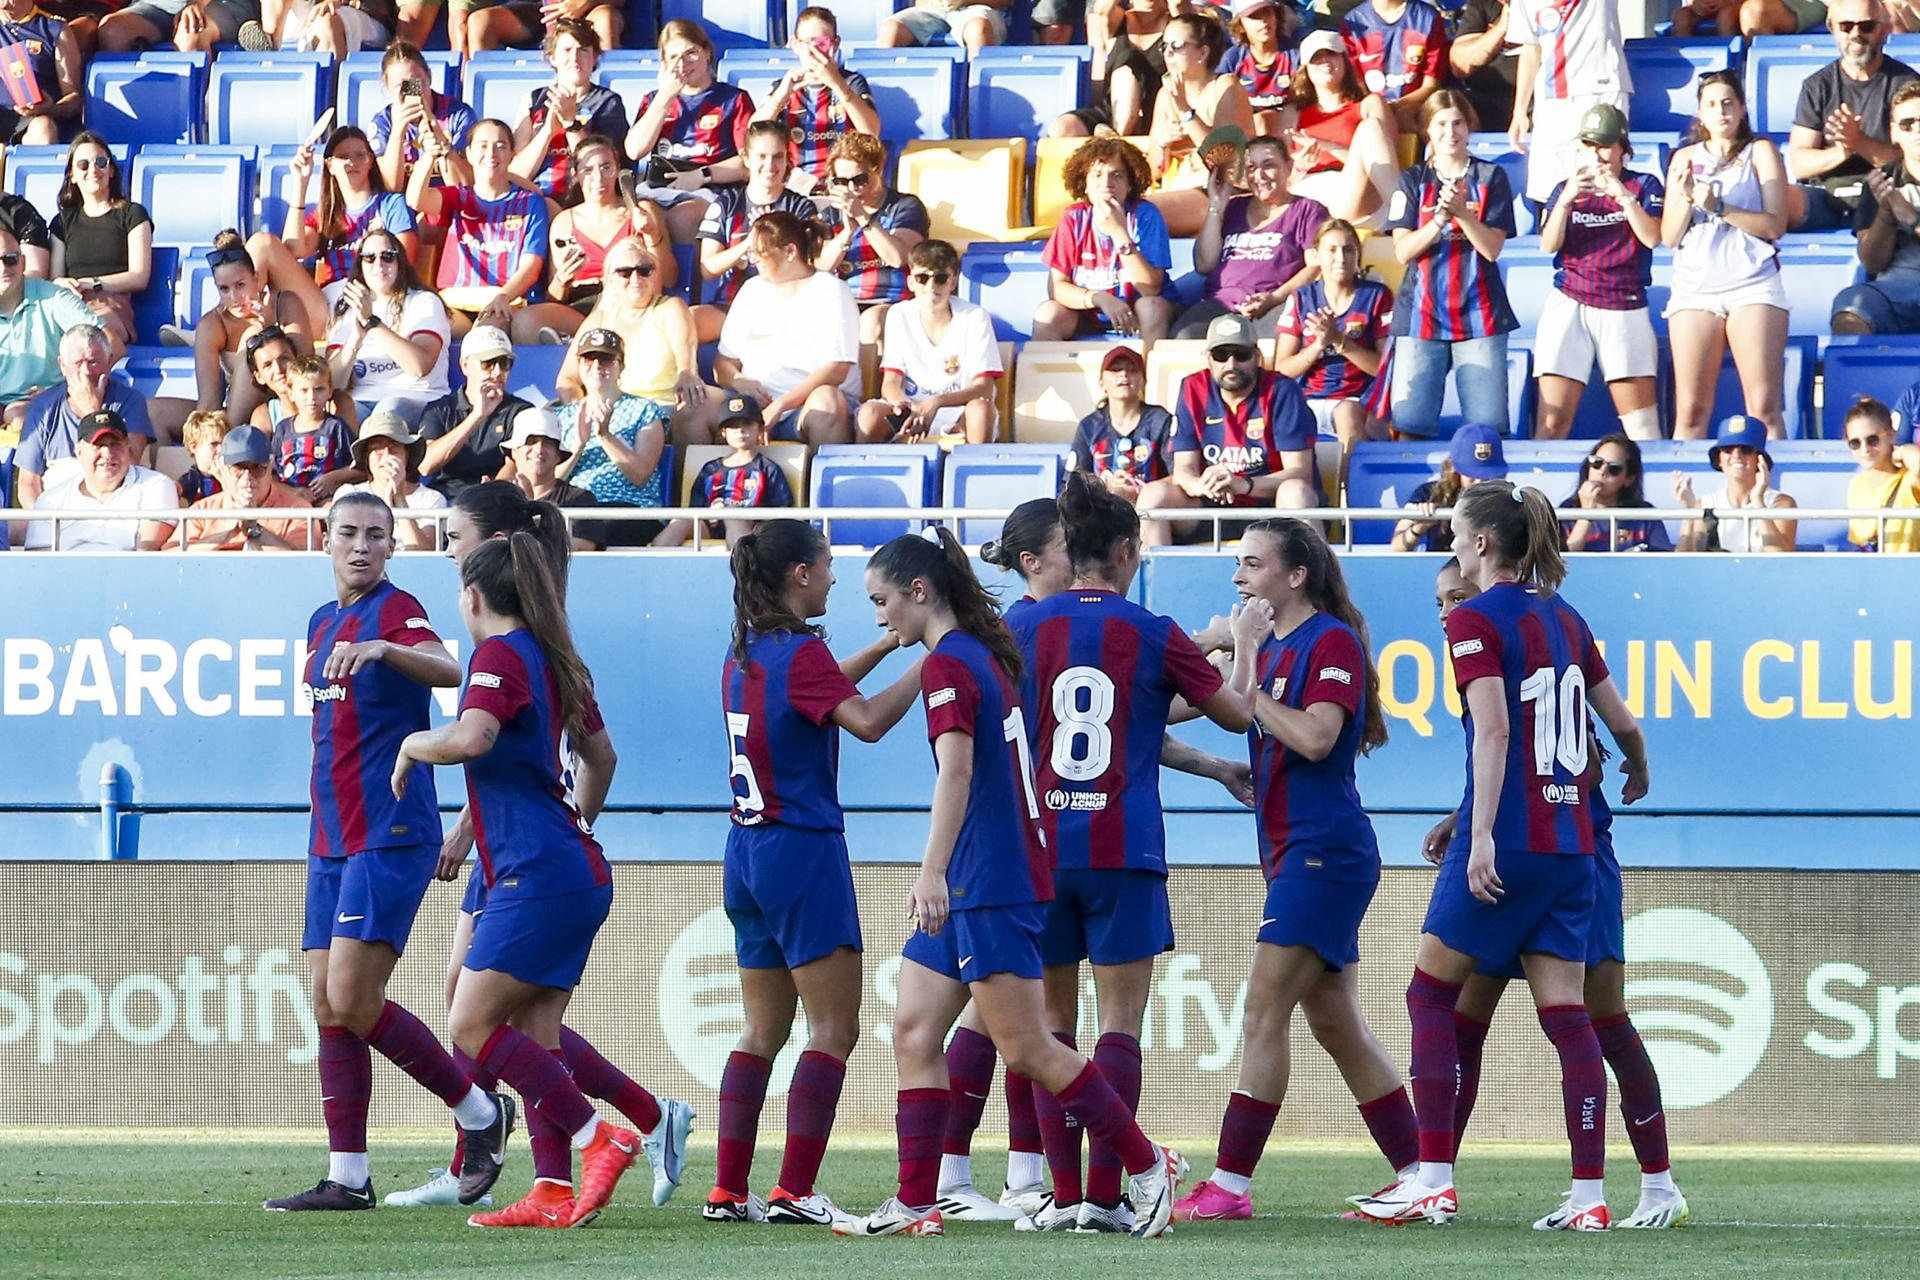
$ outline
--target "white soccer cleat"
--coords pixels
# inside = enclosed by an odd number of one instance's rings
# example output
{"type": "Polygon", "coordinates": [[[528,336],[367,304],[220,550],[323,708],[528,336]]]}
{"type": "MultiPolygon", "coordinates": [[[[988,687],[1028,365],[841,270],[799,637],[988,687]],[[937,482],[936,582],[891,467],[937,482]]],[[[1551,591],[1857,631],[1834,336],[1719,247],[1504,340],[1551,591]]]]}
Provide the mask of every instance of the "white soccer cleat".
{"type": "Polygon", "coordinates": [[[963,1221],[1014,1222],[1022,1215],[1020,1211],[984,1195],[968,1183],[940,1189],[934,1206],[943,1217],[963,1221]]]}
{"type": "Polygon", "coordinates": [[[1079,1207],[1078,1203],[1066,1206],[1055,1204],[1050,1191],[1045,1194],[1044,1203],[1037,1211],[1022,1217],[1015,1222],[1014,1229],[1018,1232],[1048,1232],[1071,1231],[1077,1228],[1079,1207]]]}
{"type": "Polygon", "coordinates": [[[1615,1225],[1615,1229],[1674,1229],[1686,1226],[1692,1221],[1690,1207],[1684,1196],[1677,1192],[1656,1197],[1644,1194],[1632,1216],[1615,1225]]]}
{"type": "Polygon", "coordinates": [[[1051,1193],[1045,1183],[1034,1183],[1019,1187],[1007,1186],[999,1200],[999,1204],[1015,1211],[1016,1216],[1030,1216],[1039,1212],[1051,1202],[1051,1193]]]}
{"type": "MultiPolygon", "coordinates": [[[[459,1180],[446,1167],[435,1167],[427,1183],[413,1189],[391,1192],[385,1197],[383,1203],[390,1207],[459,1207],[459,1180]]],[[[483,1207],[490,1207],[493,1199],[489,1193],[475,1203],[483,1207]]]]}
{"type": "Polygon", "coordinates": [[[1610,1213],[1604,1201],[1576,1207],[1570,1192],[1558,1208],[1532,1223],[1535,1231],[1554,1231],[1599,1232],[1608,1230],[1611,1222],[1610,1213]]]}
{"type": "Polygon", "coordinates": [[[742,1199],[736,1199],[716,1187],[710,1194],[708,1200],[701,1208],[702,1217],[709,1221],[723,1222],[766,1223],[768,1210],[766,1201],[756,1194],[750,1194],[742,1199]]]}
{"type": "Polygon", "coordinates": [[[1156,1162],[1149,1169],[1130,1178],[1127,1198],[1134,1210],[1136,1221],[1131,1233],[1137,1239],[1154,1238],[1166,1232],[1170,1226],[1172,1209],[1177,1198],[1183,1169],[1188,1166],[1180,1154],[1173,1149],[1155,1146],[1156,1162]]]}
{"type": "Polygon", "coordinates": [[[903,1205],[895,1196],[887,1200],[872,1213],[864,1217],[844,1217],[832,1224],[834,1235],[873,1238],[888,1236],[944,1236],[941,1212],[935,1208],[917,1212],[903,1205]]]}
{"type": "Polygon", "coordinates": [[[1123,1199],[1119,1204],[1111,1208],[1098,1205],[1091,1201],[1083,1201],[1078,1207],[1079,1212],[1074,1230],[1081,1233],[1131,1234],[1139,1222],[1131,1206],[1123,1199]]]}
{"type": "Polygon", "coordinates": [[[1452,1184],[1439,1188],[1429,1188],[1410,1178],[1376,1195],[1362,1198],[1353,1202],[1356,1211],[1372,1221],[1391,1224],[1425,1222],[1435,1225],[1444,1225],[1452,1222],[1458,1214],[1457,1192],[1452,1184]]]}
{"type": "Polygon", "coordinates": [[[656,1208],[668,1203],[681,1180],[686,1157],[687,1141],[696,1114],[689,1104],[674,1099],[661,1099],[661,1118],[653,1130],[643,1138],[642,1147],[654,1175],[652,1198],[656,1208]]]}
{"type": "Polygon", "coordinates": [[[817,1192],[804,1196],[795,1196],[776,1188],[769,1196],[766,1203],[765,1221],[770,1224],[832,1227],[852,1216],[837,1206],[825,1195],[817,1192]]]}

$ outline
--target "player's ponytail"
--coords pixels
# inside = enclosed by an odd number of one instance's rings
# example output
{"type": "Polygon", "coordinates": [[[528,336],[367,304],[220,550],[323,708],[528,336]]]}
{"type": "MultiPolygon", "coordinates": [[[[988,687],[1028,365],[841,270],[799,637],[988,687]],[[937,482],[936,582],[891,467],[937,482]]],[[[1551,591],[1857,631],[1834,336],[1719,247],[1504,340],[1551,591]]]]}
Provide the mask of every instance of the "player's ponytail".
{"type": "Polygon", "coordinates": [[[993,595],[980,584],[965,551],[956,536],[944,526],[932,526],[921,534],[905,534],[880,547],[869,562],[869,569],[894,586],[904,588],[916,580],[924,580],[935,597],[953,611],[958,627],[985,644],[1010,678],[1016,682],[1021,675],[1021,653],[1001,615],[993,595]]]}
{"type": "Polygon", "coordinates": [[[522,621],[540,646],[552,672],[559,695],[562,718],[569,737],[577,743],[586,736],[586,709],[594,691],[591,674],[574,647],[560,583],[553,572],[551,559],[541,539],[530,530],[521,530],[500,538],[490,538],[471,551],[461,562],[462,585],[476,589],[491,612],[522,621]]]}
{"type": "Polygon", "coordinates": [[[558,506],[550,502],[531,499],[517,485],[507,481],[490,481],[465,487],[452,504],[467,516],[482,539],[508,536],[517,532],[527,532],[534,536],[548,557],[550,571],[557,581],[564,598],[571,553],[571,538],[564,514],[558,506]]]}
{"type": "Polygon", "coordinates": [[[1367,754],[1388,742],[1388,731],[1381,706],[1379,680],[1366,619],[1351,598],[1338,557],[1314,525],[1294,518],[1271,518],[1252,523],[1245,534],[1264,534],[1275,542],[1284,565],[1306,572],[1301,592],[1316,610],[1329,614],[1353,631],[1359,641],[1364,665],[1364,716],[1360,745],[1360,754],[1367,754]]]}
{"type": "Polygon", "coordinates": [[[1048,497],[1026,500],[1013,509],[1004,522],[1000,537],[981,546],[980,557],[984,563],[1017,573],[1024,581],[1030,580],[1034,570],[1025,563],[1025,557],[1032,556],[1037,562],[1061,524],[1060,508],[1056,499],[1048,497]]]}
{"type": "Polygon", "coordinates": [[[1488,537],[1494,561],[1514,569],[1519,580],[1551,595],[1567,577],[1561,546],[1561,530],[1551,501],[1537,488],[1516,486],[1507,481],[1484,481],[1463,493],[1454,506],[1464,514],[1469,529],[1488,537]]]}
{"type": "MultiPolygon", "coordinates": [[[[1141,525],[1136,508],[1083,471],[1070,474],[1057,502],[1066,537],[1068,557],[1076,576],[1113,577],[1110,567],[1116,555],[1128,542],[1139,543],[1141,525]]],[[[1125,583],[1112,583],[1119,590],[1125,583]]]]}
{"type": "Polygon", "coordinates": [[[787,604],[786,591],[793,567],[814,564],[827,549],[827,540],[819,530],[806,522],[790,519],[776,519],[760,522],[753,531],[738,539],[729,555],[734,581],[735,613],[731,645],[734,658],[743,668],[749,664],[748,645],[749,633],[785,632],[823,635],[821,628],[811,625],[787,604]]]}

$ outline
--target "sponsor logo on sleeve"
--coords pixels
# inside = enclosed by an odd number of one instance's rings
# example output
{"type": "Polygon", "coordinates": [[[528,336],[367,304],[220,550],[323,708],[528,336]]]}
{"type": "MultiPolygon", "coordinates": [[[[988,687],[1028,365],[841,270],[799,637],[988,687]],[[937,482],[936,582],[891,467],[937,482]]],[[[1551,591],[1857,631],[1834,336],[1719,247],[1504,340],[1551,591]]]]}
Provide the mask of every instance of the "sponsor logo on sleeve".
{"type": "Polygon", "coordinates": [[[413,617],[406,620],[405,626],[409,629],[427,630],[431,630],[431,625],[427,619],[423,617],[413,617]]]}
{"type": "Polygon", "coordinates": [[[470,683],[476,686],[485,688],[498,689],[502,687],[502,679],[498,674],[487,672],[475,672],[471,674],[470,683]]]}
{"type": "Polygon", "coordinates": [[[1318,675],[1318,679],[1335,681],[1350,686],[1353,681],[1352,674],[1347,670],[1335,667],[1322,668],[1318,675]]]}
{"type": "Polygon", "coordinates": [[[1462,641],[1455,644],[1452,648],[1452,656],[1457,659],[1479,653],[1484,650],[1484,645],[1482,640],[1476,638],[1462,641]]]}
{"type": "Polygon", "coordinates": [[[955,700],[956,690],[951,687],[931,692],[927,698],[927,710],[932,711],[955,700]]]}

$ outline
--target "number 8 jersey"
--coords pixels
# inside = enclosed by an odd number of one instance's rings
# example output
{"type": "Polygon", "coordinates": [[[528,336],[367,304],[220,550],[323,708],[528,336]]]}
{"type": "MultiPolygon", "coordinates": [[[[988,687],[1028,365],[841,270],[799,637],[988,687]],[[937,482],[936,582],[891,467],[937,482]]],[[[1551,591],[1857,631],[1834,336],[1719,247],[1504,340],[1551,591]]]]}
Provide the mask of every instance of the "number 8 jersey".
{"type": "MultiPolygon", "coordinates": [[[[1562,598],[1504,582],[1459,605],[1448,617],[1445,628],[1457,688],[1464,694],[1472,681],[1492,676],[1503,680],[1509,723],[1508,757],[1493,836],[1496,851],[1592,855],[1596,850],[1589,792],[1597,780],[1589,771],[1589,710],[1586,691],[1610,678],[1586,622],[1562,598]]],[[[1474,725],[1470,712],[1464,717],[1467,747],[1466,789],[1451,852],[1466,852],[1471,842],[1474,725]]]]}
{"type": "Polygon", "coordinates": [[[1033,750],[1043,822],[1059,869],[1140,869],[1166,875],[1165,836],[1159,789],[1159,762],[1170,705],[1176,694],[1196,706],[1217,694],[1224,680],[1175,621],[1144,609],[1112,591],[1074,588],[1020,610],[1013,628],[1027,665],[1022,692],[1034,722],[1033,750]]]}
{"type": "Polygon", "coordinates": [[[722,696],[729,747],[733,823],[748,827],[773,822],[795,827],[836,832],[844,830],[844,817],[837,791],[839,730],[830,718],[839,705],[859,693],[817,635],[787,632],[749,634],[745,667],[730,652],[723,669],[722,696]]]}

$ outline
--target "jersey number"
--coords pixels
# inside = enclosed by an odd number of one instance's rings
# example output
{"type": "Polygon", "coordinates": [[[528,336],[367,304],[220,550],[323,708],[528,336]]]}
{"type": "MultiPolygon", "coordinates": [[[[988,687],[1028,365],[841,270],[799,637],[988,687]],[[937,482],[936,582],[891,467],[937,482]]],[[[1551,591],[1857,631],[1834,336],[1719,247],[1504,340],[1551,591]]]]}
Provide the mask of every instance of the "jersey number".
{"type": "Polygon", "coordinates": [[[1052,772],[1064,781],[1083,782],[1101,778],[1110,769],[1113,743],[1108,725],[1114,711],[1115,687],[1106,672],[1091,666],[1075,666],[1062,671],[1052,686],[1052,710],[1057,726],[1051,742],[1050,761],[1052,772]]]}
{"type": "Polygon", "coordinates": [[[1552,668],[1540,668],[1522,682],[1520,692],[1522,703],[1534,702],[1533,723],[1533,750],[1535,771],[1538,776],[1553,776],[1555,760],[1569,773],[1577,777],[1586,771],[1588,759],[1589,720],[1583,669],[1569,666],[1556,682],[1552,668]]]}
{"type": "Polygon", "coordinates": [[[727,712],[726,717],[731,758],[731,778],[740,778],[744,783],[744,794],[736,796],[735,807],[742,815],[757,815],[764,807],[763,796],[746,751],[749,728],[749,715],[745,713],[727,712]]]}
{"type": "Polygon", "coordinates": [[[1016,705],[1009,712],[1003,723],[1003,733],[1006,740],[1014,746],[1018,771],[1030,821],[1039,819],[1040,814],[1036,798],[1030,754],[1022,709],[1016,705]]]}

